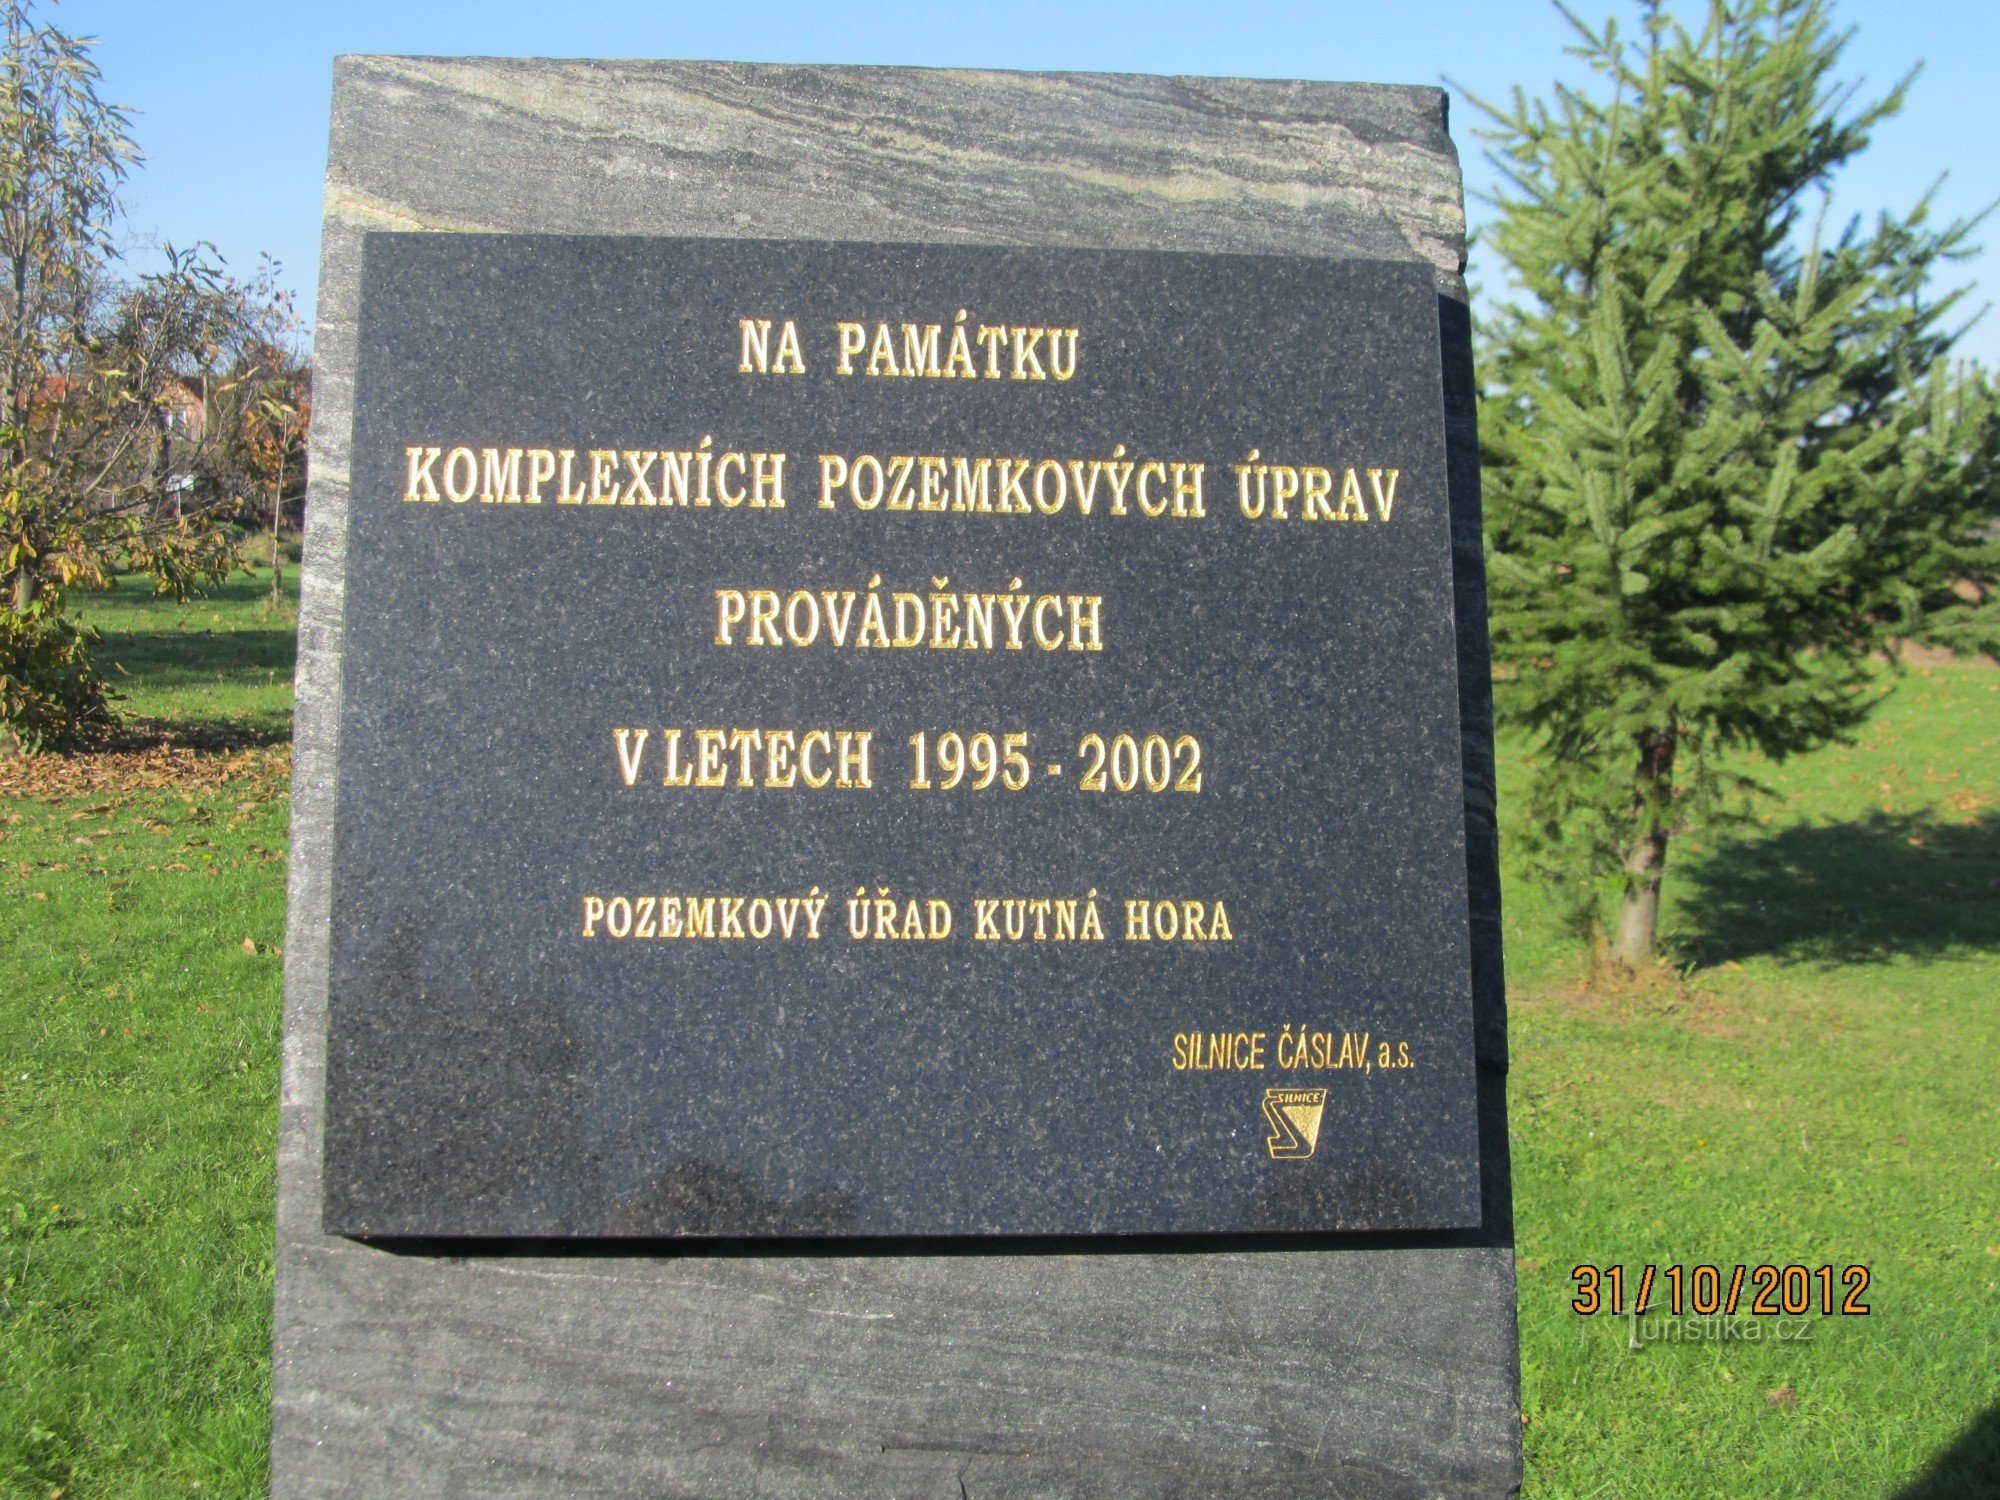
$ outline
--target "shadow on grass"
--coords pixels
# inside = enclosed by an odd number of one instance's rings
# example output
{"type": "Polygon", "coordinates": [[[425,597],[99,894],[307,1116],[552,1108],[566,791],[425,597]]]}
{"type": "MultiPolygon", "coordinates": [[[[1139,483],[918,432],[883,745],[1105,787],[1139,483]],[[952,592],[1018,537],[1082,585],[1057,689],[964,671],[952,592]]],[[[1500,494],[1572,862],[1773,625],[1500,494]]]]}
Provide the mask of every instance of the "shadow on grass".
{"type": "Polygon", "coordinates": [[[296,632],[288,623],[280,628],[225,631],[106,632],[97,659],[121,666],[134,682],[152,690],[214,685],[219,677],[225,685],[263,687],[273,681],[290,681],[296,656],[296,632]]]}
{"type": "MultiPolygon", "coordinates": [[[[141,575],[128,574],[117,577],[109,590],[78,594],[79,609],[87,614],[98,601],[121,612],[168,620],[231,606],[259,606],[269,601],[271,594],[269,571],[249,573],[237,571],[184,602],[152,591],[149,580],[141,575]]],[[[284,598],[290,606],[296,609],[300,571],[294,563],[286,568],[284,598]]]]}
{"type": "MultiPolygon", "coordinates": [[[[229,603],[260,606],[272,598],[269,571],[247,573],[239,571],[231,574],[228,578],[204,591],[195,601],[196,607],[212,603],[229,603]]],[[[300,571],[295,561],[286,565],[284,597],[292,607],[296,607],[300,571]]]]}
{"type": "Polygon", "coordinates": [[[170,721],[130,715],[122,717],[109,731],[100,749],[115,755],[143,755],[161,751],[190,751],[203,754],[225,754],[252,749],[269,748],[290,742],[290,724],[272,724],[241,720],[217,722],[191,721],[170,721]]]}
{"type": "Polygon", "coordinates": [[[1876,813],[1853,823],[1792,828],[1773,836],[1732,844],[1683,869],[1674,945],[1683,957],[1704,966],[1759,956],[1851,963],[1881,962],[1896,956],[1936,956],[1952,950],[2000,950],[2000,815],[1969,822],[1942,822],[1930,816],[1876,813]]]}
{"type": "Polygon", "coordinates": [[[1897,1493],[1895,1500],[1963,1500],[2000,1495],[2000,1405],[1980,1413],[1951,1447],[1945,1450],[1917,1480],[1897,1493]]]}

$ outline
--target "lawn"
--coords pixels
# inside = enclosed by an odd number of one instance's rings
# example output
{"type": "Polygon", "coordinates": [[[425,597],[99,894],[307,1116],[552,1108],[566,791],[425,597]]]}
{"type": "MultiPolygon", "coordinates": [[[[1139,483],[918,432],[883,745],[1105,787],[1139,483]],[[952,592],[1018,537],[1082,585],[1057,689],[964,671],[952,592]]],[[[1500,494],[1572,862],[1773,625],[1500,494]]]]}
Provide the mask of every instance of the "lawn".
{"type": "Polygon", "coordinates": [[[1949,665],[1910,673],[1859,741],[1764,773],[1789,795],[1754,831],[1721,837],[1692,832],[1671,875],[1664,925],[1686,977],[1595,994],[1579,991],[1576,958],[1518,880],[1510,886],[1511,1086],[1529,1495],[1880,1496],[1910,1491],[1925,1500],[2000,1495],[2000,776],[2000,670],[1949,665]],[[1867,1317],[1758,1320],[1760,1341],[1666,1343],[1657,1312],[1641,1322],[1571,1313],[1574,1265],[1626,1265],[1631,1289],[1645,1264],[1689,1266],[1786,1265],[1868,1266],[1867,1317]]]}
{"type": "Polygon", "coordinates": [[[112,593],[87,597],[79,614],[107,636],[103,650],[124,714],[198,726],[248,743],[289,740],[295,643],[297,569],[287,568],[285,603],[272,609],[269,570],[236,574],[208,597],[185,604],[153,596],[140,578],[121,578],[112,593]]]}
{"type": "MultiPolygon", "coordinates": [[[[1619,987],[1581,985],[1578,951],[1519,880],[1508,886],[1514,1063],[1511,1087],[1530,1496],[1985,1496],[2000,1493],[2000,801],[2000,671],[1948,665],[1909,673],[1860,741],[1768,772],[1789,797],[1746,831],[1693,831],[1675,854],[1665,926],[1681,972],[1619,987]],[[1659,1309],[1638,1320],[1571,1313],[1572,1265],[1867,1265],[1867,1317],[1780,1319],[1789,1337],[1666,1343],[1659,1309]]],[[[152,601],[130,585],[90,603],[134,715],[155,721],[114,754],[44,772],[0,771],[0,1495],[247,1495],[262,1492],[267,1417],[272,1161],[276,1116],[291,626],[262,601],[268,574],[190,607],[152,601]]]]}
{"type": "Polygon", "coordinates": [[[262,601],[269,575],[237,581],[194,607],[153,600],[132,580],[86,603],[131,714],[173,721],[172,733],[136,736],[118,753],[50,769],[47,797],[0,796],[0,1276],[0,1492],[13,1497],[261,1494],[268,1433],[272,1205],[288,802],[284,745],[291,702],[292,618],[262,601]]]}

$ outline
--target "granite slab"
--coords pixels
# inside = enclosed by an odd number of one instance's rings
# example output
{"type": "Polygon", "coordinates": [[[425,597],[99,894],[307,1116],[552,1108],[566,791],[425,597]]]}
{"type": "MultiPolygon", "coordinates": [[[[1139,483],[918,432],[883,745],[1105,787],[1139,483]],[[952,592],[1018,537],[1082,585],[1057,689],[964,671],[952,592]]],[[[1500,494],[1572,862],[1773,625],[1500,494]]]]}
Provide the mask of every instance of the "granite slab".
{"type": "Polygon", "coordinates": [[[371,234],[364,257],[331,966],[325,1228],[360,1236],[1141,1234],[1470,1227],[1480,1224],[1468,923],[1437,296],[1427,269],[1399,261],[662,238],[371,234]]]}
{"type": "Polygon", "coordinates": [[[316,416],[301,643],[279,1204],[273,1486],[277,1495],[457,1494],[1505,1494],[1519,1484],[1519,1428],[1503,1087],[1505,1066],[1474,429],[1457,170],[1438,90],[1302,83],[693,64],[346,58],[337,67],[315,383],[316,416]],[[985,1240],[606,1241],[363,1242],[323,1232],[327,1021],[350,550],[361,538],[348,503],[365,238],[370,231],[752,238],[1390,259],[1425,267],[1437,292],[1463,862],[1479,1172],[1477,1226],[1373,1233],[985,1240]]]}

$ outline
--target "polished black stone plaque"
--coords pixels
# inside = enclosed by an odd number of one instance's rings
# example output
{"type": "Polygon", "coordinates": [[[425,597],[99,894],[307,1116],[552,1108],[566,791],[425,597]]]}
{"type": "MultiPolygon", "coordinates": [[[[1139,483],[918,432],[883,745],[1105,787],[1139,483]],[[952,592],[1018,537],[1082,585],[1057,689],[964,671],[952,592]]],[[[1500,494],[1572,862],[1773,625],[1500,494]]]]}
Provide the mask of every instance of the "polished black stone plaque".
{"type": "Polygon", "coordinates": [[[1250,256],[631,238],[374,234],[366,241],[351,476],[330,977],[324,1227],[341,1235],[512,1238],[1052,1235],[1455,1228],[1480,1223],[1462,779],[1436,287],[1426,267],[1250,256]],[[717,589],[867,591],[1102,595],[1101,652],[717,646],[717,589]],[[818,505],[821,453],[1107,459],[1204,463],[1204,518],[1081,513],[985,514],[818,505]],[[785,453],[785,508],[562,504],[406,500],[409,446],[572,450],[571,486],[588,485],[590,450],[694,450],[785,453]],[[949,328],[962,308],[969,324],[1078,328],[1073,379],[910,379],[838,374],[836,323],[949,328]],[[729,727],[870,730],[872,788],[741,787],[663,786],[666,732],[729,727]],[[824,894],[817,939],[612,937],[589,898],[792,898],[824,894]],[[1353,466],[1370,520],[1283,519],[1243,515],[1236,472],[1253,448],[1260,463],[1328,468],[1332,509],[1353,466]],[[1084,790],[1091,735],[1200,743],[1200,792],[1136,784],[1084,790]],[[1025,734],[1026,786],[942,789],[939,735],[1025,734]],[[1056,942],[1053,912],[982,939],[979,900],[1090,901],[1104,938],[1056,942]],[[848,901],[949,904],[943,940],[854,939],[848,901]],[[738,319],[795,320],[805,374],[743,374],[738,319]],[[1129,940],[1126,901],[1202,902],[1211,941],[1129,940]],[[629,786],[613,733],[649,729],[629,786]],[[928,736],[930,790],[912,788],[914,734],[928,736]],[[1388,521],[1367,469],[1398,471],[1388,521]]]}

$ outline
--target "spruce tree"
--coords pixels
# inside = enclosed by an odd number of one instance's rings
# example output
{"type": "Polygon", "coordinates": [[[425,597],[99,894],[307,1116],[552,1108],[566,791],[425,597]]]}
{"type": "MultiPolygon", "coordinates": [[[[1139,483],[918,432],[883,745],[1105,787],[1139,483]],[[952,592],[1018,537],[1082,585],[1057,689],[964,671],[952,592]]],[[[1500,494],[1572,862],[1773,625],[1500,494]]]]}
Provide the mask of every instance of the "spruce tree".
{"type": "Polygon", "coordinates": [[[1622,892],[1611,953],[1628,964],[1653,955],[1662,877],[1674,832],[1763,790],[1741,772],[1755,750],[1773,762],[1851,734],[1885,694],[1899,638],[1990,650],[1996,641],[2000,432],[1991,378],[1949,361],[1957,297],[1928,290],[1939,263],[1968,253],[1968,222],[1933,225],[1928,202],[1828,238],[1812,218],[1830,177],[1901,104],[1909,79],[1865,107],[1833,79],[1844,43],[1819,0],[1711,0],[1698,30],[1646,3],[1633,41],[1570,17],[1595,84],[1486,111],[1503,182],[1490,239],[1510,281],[1481,341],[1482,419],[1497,711],[1535,742],[1523,837],[1535,867],[1558,888],[1578,926],[1601,934],[1604,898],[1622,892]]]}

